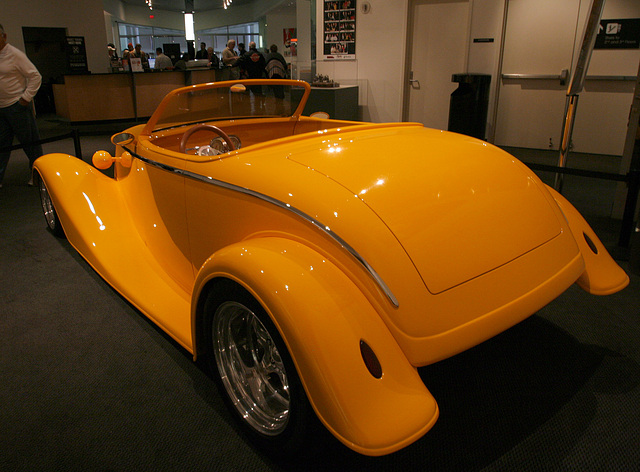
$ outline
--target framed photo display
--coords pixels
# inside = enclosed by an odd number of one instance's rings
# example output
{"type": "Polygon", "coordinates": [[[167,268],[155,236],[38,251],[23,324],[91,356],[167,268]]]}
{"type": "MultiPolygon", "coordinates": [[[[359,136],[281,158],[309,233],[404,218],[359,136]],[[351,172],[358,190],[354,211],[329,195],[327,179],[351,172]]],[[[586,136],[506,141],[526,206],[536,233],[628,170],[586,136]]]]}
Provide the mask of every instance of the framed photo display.
{"type": "Polygon", "coordinates": [[[352,0],[332,1],[324,0],[324,32],[323,51],[324,59],[335,60],[348,60],[355,59],[356,43],[356,0],[352,0]]]}

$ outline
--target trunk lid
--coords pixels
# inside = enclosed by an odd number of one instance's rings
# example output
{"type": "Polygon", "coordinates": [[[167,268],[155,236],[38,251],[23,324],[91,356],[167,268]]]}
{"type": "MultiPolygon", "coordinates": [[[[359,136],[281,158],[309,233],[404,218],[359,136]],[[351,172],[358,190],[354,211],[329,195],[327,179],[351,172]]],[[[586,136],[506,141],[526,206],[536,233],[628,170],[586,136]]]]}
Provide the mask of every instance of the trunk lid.
{"type": "Polygon", "coordinates": [[[561,225],[534,174],[512,156],[482,141],[418,126],[394,126],[361,133],[347,130],[326,136],[321,153],[316,150],[288,157],[329,177],[359,197],[387,226],[408,254],[430,292],[437,294],[491,271],[550,241],[560,233],[561,225]]]}

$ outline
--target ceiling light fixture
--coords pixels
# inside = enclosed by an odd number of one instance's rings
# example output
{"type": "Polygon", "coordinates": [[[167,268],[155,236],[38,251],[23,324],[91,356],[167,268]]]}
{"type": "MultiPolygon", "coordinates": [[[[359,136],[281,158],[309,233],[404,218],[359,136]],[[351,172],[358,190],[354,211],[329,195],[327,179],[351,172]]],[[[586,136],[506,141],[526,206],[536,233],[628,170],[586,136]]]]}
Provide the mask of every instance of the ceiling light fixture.
{"type": "Polygon", "coordinates": [[[231,5],[233,0],[224,0],[223,3],[224,9],[226,9],[231,5]]]}
{"type": "Polygon", "coordinates": [[[148,6],[151,11],[153,9],[152,0],[145,0],[145,2],[148,6]]]}
{"type": "Polygon", "coordinates": [[[184,13],[185,29],[185,36],[187,41],[195,41],[194,21],[194,17],[193,13],[184,13]]]}

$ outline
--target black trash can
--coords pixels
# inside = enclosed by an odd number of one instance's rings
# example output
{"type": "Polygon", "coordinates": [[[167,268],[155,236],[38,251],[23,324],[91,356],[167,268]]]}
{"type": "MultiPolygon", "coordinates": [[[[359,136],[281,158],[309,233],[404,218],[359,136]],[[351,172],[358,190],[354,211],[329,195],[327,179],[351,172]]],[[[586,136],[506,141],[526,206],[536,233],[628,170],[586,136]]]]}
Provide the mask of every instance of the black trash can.
{"type": "Polygon", "coordinates": [[[459,83],[458,88],[451,94],[448,127],[449,131],[468,135],[480,139],[485,139],[486,126],[488,109],[491,76],[486,74],[454,74],[451,81],[459,83]]]}

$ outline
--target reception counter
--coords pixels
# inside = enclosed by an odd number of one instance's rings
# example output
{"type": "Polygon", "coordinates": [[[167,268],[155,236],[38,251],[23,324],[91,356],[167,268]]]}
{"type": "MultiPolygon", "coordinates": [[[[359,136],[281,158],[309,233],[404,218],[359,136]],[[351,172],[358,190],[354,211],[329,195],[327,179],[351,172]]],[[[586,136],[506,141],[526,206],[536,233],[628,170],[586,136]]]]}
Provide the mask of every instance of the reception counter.
{"type": "Polygon", "coordinates": [[[199,69],[183,71],[162,71],[131,73],[68,75],[64,76],[64,84],[53,84],[53,91],[57,115],[74,122],[117,120],[130,120],[149,117],[167,93],[180,87],[219,80],[220,71],[211,69],[199,69]]]}

